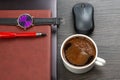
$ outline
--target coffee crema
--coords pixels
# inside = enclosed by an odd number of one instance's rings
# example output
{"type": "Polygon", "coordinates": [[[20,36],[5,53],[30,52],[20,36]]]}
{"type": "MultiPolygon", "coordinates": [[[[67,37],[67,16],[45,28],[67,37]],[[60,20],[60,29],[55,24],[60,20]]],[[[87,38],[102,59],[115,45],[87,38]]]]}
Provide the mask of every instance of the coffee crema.
{"type": "Polygon", "coordinates": [[[63,52],[67,61],[71,64],[77,66],[83,66],[88,64],[94,60],[92,59],[94,59],[96,54],[96,50],[94,44],[88,39],[84,37],[76,37],[72,38],[65,43],[63,50],[63,52]]]}

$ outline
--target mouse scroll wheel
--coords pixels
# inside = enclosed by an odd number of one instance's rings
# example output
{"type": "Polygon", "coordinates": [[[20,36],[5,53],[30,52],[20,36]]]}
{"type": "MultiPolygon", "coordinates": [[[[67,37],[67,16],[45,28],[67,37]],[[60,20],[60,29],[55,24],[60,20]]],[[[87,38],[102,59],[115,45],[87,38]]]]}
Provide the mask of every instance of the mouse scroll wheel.
{"type": "Polygon", "coordinates": [[[81,7],[84,8],[85,6],[84,2],[82,5],[81,3],[81,7]]]}

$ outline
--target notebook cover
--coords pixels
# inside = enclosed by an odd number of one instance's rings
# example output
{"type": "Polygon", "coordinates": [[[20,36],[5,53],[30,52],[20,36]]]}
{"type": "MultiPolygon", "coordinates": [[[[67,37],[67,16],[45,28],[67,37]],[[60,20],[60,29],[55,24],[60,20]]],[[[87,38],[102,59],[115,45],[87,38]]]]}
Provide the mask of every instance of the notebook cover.
{"type": "MultiPolygon", "coordinates": [[[[52,17],[57,17],[57,0],[28,0],[30,1],[26,0],[0,0],[0,10],[51,10],[52,14],[52,17]]],[[[52,77],[51,75],[52,79],[53,80],[57,80],[57,29],[58,31],[57,26],[52,26],[52,69],[51,73],[52,71],[52,77]]]]}
{"type": "MultiPolygon", "coordinates": [[[[0,32],[6,31],[13,32],[42,32],[47,34],[47,36],[46,37],[36,38],[25,38],[7,39],[0,39],[0,80],[50,80],[51,78],[51,26],[47,25],[43,26],[35,26],[31,28],[26,31],[25,31],[21,29],[16,26],[10,26],[0,25],[0,32]]],[[[27,13],[28,13],[34,17],[39,18],[44,18],[51,17],[51,12],[48,10],[1,10],[0,13],[0,18],[17,18],[20,14],[27,13]]]]}

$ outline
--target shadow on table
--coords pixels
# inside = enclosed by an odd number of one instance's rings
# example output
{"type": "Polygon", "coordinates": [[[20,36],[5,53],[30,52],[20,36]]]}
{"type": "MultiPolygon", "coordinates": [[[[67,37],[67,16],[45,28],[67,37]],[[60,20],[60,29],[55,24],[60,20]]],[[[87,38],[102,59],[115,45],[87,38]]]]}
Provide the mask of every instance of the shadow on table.
{"type": "Polygon", "coordinates": [[[63,64],[62,64],[58,67],[62,67],[58,69],[61,69],[57,71],[61,73],[58,74],[58,80],[98,80],[98,78],[103,76],[104,75],[102,71],[101,72],[101,68],[100,70],[99,67],[94,66],[91,70],[86,73],[82,74],[75,74],[69,71],[65,68],[63,64]]]}

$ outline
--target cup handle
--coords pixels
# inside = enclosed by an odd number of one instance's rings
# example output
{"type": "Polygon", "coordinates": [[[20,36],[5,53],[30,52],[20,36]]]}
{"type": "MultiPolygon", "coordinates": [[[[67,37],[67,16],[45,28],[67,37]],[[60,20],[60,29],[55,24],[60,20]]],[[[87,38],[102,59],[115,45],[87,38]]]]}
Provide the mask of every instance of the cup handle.
{"type": "Polygon", "coordinates": [[[106,60],[102,58],[98,57],[97,58],[95,62],[95,65],[100,66],[104,66],[106,64],[106,60]]]}

